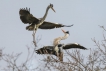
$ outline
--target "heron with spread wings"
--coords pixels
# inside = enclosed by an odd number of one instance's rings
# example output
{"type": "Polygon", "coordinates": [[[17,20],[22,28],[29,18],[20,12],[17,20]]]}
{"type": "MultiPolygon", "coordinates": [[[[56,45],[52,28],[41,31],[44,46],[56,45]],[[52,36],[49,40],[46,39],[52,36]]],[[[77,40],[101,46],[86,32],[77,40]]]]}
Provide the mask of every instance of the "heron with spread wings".
{"type": "Polygon", "coordinates": [[[86,49],[88,49],[83,46],[77,43],[71,43],[69,44],[65,44],[67,45],[61,44],[56,45],[58,46],[45,46],[37,50],[36,51],[37,54],[49,54],[54,55],[58,57],[60,61],[63,61],[63,48],[65,50],[75,48],[86,50],[86,49]]]}
{"type": "Polygon", "coordinates": [[[83,46],[77,43],[73,43],[67,44],[65,45],[60,43],[61,40],[64,40],[68,38],[69,36],[69,31],[64,31],[66,30],[61,29],[65,35],[61,37],[55,38],[53,44],[53,46],[45,46],[37,50],[36,51],[37,54],[50,54],[54,55],[58,57],[60,61],[63,61],[63,48],[64,50],[69,49],[75,48],[84,49],[82,50],[88,49],[83,46]]]}
{"type": "Polygon", "coordinates": [[[30,12],[30,8],[28,9],[29,8],[20,9],[19,13],[20,17],[20,20],[25,24],[31,24],[25,28],[27,29],[25,30],[33,31],[35,27],[35,30],[39,29],[37,28],[42,29],[51,29],[63,27],[70,27],[74,25],[67,25],[69,26],[65,25],[64,25],[57,23],[50,22],[44,21],[48,13],[48,10],[51,8],[55,13],[55,10],[53,8],[53,4],[51,4],[47,7],[44,17],[39,19],[33,16],[30,12]]]}
{"type": "MultiPolygon", "coordinates": [[[[55,10],[53,8],[53,4],[52,4],[48,5],[48,7],[46,9],[46,11],[43,17],[44,18],[39,19],[35,18],[31,13],[30,15],[30,8],[29,10],[26,8],[27,9],[23,8],[25,9],[20,9],[20,11],[19,12],[21,21],[26,24],[29,23],[27,24],[32,24],[30,26],[33,25],[33,29],[32,27],[33,33],[33,41],[35,46],[37,46],[36,43],[35,38],[35,34],[40,25],[42,25],[47,16],[48,12],[50,8],[55,12],[55,10]]],[[[27,29],[29,26],[27,26],[26,28],[27,29]]]]}
{"type": "MultiPolygon", "coordinates": [[[[33,25],[33,28],[31,30],[37,30],[38,29],[40,25],[42,25],[47,16],[48,12],[50,8],[55,12],[55,10],[53,8],[53,4],[50,4],[46,9],[46,11],[43,17],[44,18],[38,19],[31,14],[30,13],[30,8],[29,11],[26,7],[26,9],[20,9],[19,14],[20,14],[20,18],[23,23],[25,24],[29,23],[27,24],[32,24],[29,26],[33,25]]],[[[25,28],[28,29],[28,26],[25,28]]],[[[30,26],[29,29],[30,30],[30,26]]]]}

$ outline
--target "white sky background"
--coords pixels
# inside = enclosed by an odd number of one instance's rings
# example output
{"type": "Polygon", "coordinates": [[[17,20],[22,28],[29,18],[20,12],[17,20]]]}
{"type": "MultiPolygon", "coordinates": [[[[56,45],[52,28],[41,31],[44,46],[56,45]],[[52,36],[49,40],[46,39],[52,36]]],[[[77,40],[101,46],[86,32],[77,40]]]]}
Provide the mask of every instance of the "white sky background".
{"type": "MultiPolygon", "coordinates": [[[[97,40],[101,40],[102,38],[102,34],[103,30],[99,28],[98,24],[99,25],[103,25],[105,28],[106,24],[106,0],[66,0],[68,1],[64,0],[28,0],[30,1],[22,0],[18,1],[12,0],[3,0],[1,1],[0,2],[0,48],[1,48],[5,47],[4,52],[5,53],[12,53],[12,52],[16,53],[23,52],[22,58],[20,62],[26,57],[27,53],[26,45],[27,46],[32,46],[32,31],[27,31],[26,28],[27,25],[22,23],[19,17],[19,9],[22,8],[26,8],[26,7],[30,8],[30,12],[36,17],[39,18],[43,17],[44,14],[47,6],[51,3],[54,5],[54,10],[55,8],[56,12],[55,14],[52,10],[49,10],[48,17],[47,15],[46,21],[54,22],[63,24],[68,25],[74,24],[74,26],[69,28],[64,28],[62,29],[70,31],[70,37],[62,42],[63,43],[71,43],[76,42],[86,47],[87,48],[95,48],[93,41],[90,39],[95,37],[97,40]]],[[[43,30],[39,29],[37,32],[36,36],[42,36],[42,40],[39,42],[38,46],[49,45],[51,45],[54,38],[59,37],[57,36],[62,36],[64,35],[61,30],[61,29],[43,30]]],[[[90,52],[84,51],[83,50],[84,55],[86,52],[86,54],[90,52]]],[[[0,60],[0,67],[2,62],[0,60]]],[[[38,48],[40,48],[39,46],[38,48]]],[[[38,56],[39,58],[39,55],[38,56]]]]}

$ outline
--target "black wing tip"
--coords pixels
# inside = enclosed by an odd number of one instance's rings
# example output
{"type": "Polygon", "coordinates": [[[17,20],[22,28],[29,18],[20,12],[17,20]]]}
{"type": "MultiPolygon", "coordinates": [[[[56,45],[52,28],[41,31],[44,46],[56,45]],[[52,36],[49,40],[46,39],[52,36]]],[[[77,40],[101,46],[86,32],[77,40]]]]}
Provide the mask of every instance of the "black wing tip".
{"type": "Polygon", "coordinates": [[[36,53],[38,54],[42,54],[42,50],[41,53],[39,50],[35,50],[36,53]]]}
{"type": "Polygon", "coordinates": [[[80,49],[89,50],[83,46],[79,44],[75,44],[81,47],[80,48],[80,49]]]}
{"type": "Polygon", "coordinates": [[[78,45],[80,46],[80,49],[89,50],[83,46],[82,47],[79,43],[78,45]]]}
{"type": "Polygon", "coordinates": [[[36,50],[34,51],[38,54],[39,53],[38,50],[36,50]]]}
{"type": "Polygon", "coordinates": [[[85,50],[89,50],[88,49],[84,47],[83,49],[85,50]]]}
{"type": "Polygon", "coordinates": [[[20,10],[20,12],[24,10],[25,11],[26,11],[30,12],[30,8],[26,8],[28,7],[24,8],[20,8],[19,12],[20,10]]]}
{"type": "Polygon", "coordinates": [[[70,25],[62,25],[65,27],[72,27],[74,24],[70,25]]]}
{"type": "Polygon", "coordinates": [[[20,8],[19,13],[20,16],[22,16],[26,14],[30,14],[30,8],[26,8],[28,7],[24,8],[20,8]]]}
{"type": "Polygon", "coordinates": [[[88,50],[88,49],[81,45],[77,43],[73,43],[76,45],[80,46],[80,49],[88,50]]]}

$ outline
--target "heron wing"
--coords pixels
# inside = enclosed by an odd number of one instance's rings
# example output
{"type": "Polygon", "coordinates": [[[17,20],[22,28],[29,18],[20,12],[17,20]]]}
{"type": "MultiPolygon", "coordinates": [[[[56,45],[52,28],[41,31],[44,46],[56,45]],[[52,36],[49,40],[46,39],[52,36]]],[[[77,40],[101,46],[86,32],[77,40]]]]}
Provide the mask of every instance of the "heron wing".
{"type": "Polygon", "coordinates": [[[31,14],[30,13],[30,7],[29,9],[27,8],[22,8],[24,9],[20,9],[19,13],[21,21],[25,24],[29,24],[38,22],[39,20],[31,14]]]}
{"type": "Polygon", "coordinates": [[[66,45],[62,48],[64,49],[68,49],[75,48],[84,49],[84,50],[88,48],[84,48],[86,47],[79,45],[81,44],[71,43],[66,45]]]}
{"type": "Polygon", "coordinates": [[[36,51],[37,54],[51,54],[55,55],[54,50],[54,46],[44,46],[44,47],[37,50],[36,51]]]}
{"type": "Polygon", "coordinates": [[[39,26],[40,29],[50,29],[63,27],[70,27],[74,25],[67,25],[69,26],[65,25],[64,25],[57,23],[50,22],[44,21],[42,25],[39,26]]]}

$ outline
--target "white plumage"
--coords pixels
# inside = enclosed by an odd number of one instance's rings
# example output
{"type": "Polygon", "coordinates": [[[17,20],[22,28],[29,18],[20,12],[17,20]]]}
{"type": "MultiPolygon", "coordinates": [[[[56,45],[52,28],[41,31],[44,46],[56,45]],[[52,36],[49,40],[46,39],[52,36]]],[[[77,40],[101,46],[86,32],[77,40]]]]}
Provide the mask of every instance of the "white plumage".
{"type": "Polygon", "coordinates": [[[61,43],[59,42],[62,40],[63,40],[67,39],[69,36],[69,32],[68,31],[64,31],[62,28],[62,32],[63,31],[65,35],[61,37],[55,38],[53,42],[53,45],[56,46],[61,43]]]}

